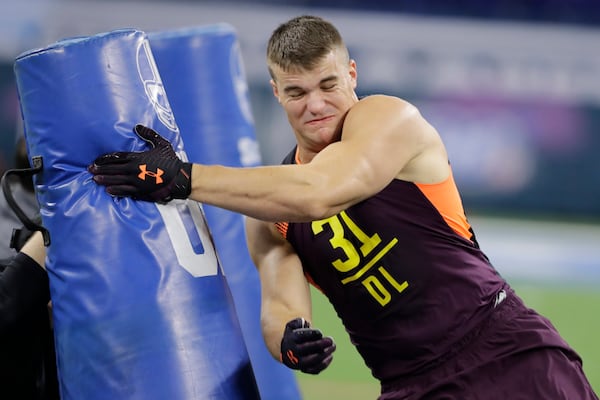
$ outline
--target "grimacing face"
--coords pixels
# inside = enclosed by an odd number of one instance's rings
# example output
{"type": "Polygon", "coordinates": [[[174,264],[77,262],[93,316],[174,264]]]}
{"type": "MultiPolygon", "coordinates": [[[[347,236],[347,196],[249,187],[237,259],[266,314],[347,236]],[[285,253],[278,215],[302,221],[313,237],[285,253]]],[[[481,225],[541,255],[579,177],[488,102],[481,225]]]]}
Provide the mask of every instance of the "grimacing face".
{"type": "Polygon", "coordinates": [[[274,78],[271,82],[274,94],[286,113],[299,145],[316,153],[329,144],[340,139],[342,122],[349,108],[358,101],[355,91],[357,80],[356,64],[353,60],[349,60],[346,52],[341,49],[334,49],[328,53],[316,67],[311,70],[298,69],[284,71],[277,66],[272,66],[274,78]]]}

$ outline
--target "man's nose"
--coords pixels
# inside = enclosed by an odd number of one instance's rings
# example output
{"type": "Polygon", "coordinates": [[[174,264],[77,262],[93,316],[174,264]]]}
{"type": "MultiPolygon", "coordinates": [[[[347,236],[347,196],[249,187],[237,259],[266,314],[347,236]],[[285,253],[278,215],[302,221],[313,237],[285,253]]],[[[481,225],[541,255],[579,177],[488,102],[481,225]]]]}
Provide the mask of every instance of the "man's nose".
{"type": "Polygon", "coordinates": [[[310,92],[307,99],[307,108],[311,113],[316,114],[320,113],[323,109],[326,103],[325,98],[322,92],[318,91],[310,92]]]}

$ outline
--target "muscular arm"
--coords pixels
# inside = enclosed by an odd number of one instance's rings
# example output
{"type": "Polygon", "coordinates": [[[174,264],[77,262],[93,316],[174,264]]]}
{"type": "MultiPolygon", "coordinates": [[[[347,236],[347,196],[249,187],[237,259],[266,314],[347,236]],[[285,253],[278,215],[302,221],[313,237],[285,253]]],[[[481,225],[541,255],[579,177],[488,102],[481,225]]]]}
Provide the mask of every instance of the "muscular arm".
{"type": "Polygon", "coordinates": [[[193,164],[191,199],[242,213],[259,219],[273,221],[308,221],[321,219],[332,215],[375,194],[396,178],[427,183],[438,182],[446,178],[448,173],[446,153],[436,131],[427,123],[413,106],[397,98],[384,96],[371,96],[357,103],[348,113],[343,128],[341,141],[331,144],[317,154],[310,163],[299,165],[271,166],[241,169],[193,164]]]}
{"type": "Polygon", "coordinates": [[[303,273],[300,261],[288,242],[281,235],[272,224],[247,217],[246,230],[249,252],[259,272],[261,284],[261,324],[265,342],[271,354],[279,360],[282,336],[287,322],[299,316],[311,322],[311,303],[309,287],[303,273]]]}
{"type": "Polygon", "coordinates": [[[17,329],[23,324],[27,323],[29,317],[38,315],[31,311],[46,306],[50,298],[48,277],[43,267],[45,255],[45,250],[41,233],[37,231],[28,241],[17,255],[13,258],[0,275],[0,334],[4,335],[17,329]]]}

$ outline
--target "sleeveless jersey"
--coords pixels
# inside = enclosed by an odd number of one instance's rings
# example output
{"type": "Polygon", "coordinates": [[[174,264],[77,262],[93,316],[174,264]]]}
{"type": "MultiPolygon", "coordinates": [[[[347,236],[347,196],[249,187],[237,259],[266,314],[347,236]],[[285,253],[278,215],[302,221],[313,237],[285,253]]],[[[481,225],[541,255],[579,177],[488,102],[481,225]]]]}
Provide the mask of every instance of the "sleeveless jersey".
{"type": "MultiPolygon", "coordinates": [[[[434,185],[422,185],[396,179],[377,194],[329,218],[308,223],[277,223],[278,228],[291,244],[301,259],[305,273],[310,282],[325,294],[341,319],[353,343],[376,378],[384,382],[429,369],[451,352],[459,343],[492,312],[496,295],[506,286],[504,279],[498,274],[478,245],[467,220],[451,173],[447,181],[434,185]]],[[[282,163],[295,164],[295,148],[282,163]]]]}

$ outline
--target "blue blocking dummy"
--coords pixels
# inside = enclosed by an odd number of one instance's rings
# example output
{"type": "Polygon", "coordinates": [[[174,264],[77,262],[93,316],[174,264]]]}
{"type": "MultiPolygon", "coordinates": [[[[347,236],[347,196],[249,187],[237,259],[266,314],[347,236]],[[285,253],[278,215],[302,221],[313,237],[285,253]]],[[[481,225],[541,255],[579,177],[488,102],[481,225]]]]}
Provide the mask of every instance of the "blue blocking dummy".
{"type": "MultiPolygon", "coordinates": [[[[258,166],[261,161],[255,134],[247,87],[239,45],[235,31],[228,23],[158,32],[148,34],[152,49],[183,139],[186,145],[186,151],[191,161],[232,166],[258,166]]],[[[204,210],[231,290],[262,400],[299,399],[300,395],[293,372],[273,359],[266,348],[260,329],[260,282],[246,246],[244,220],[241,215],[204,204],[204,210]]]]}
{"type": "Polygon", "coordinates": [[[44,225],[50,231],[51,243],[47,252],[47,267],[50,279],[58,367],[62,399],[136,399],[145,400],[186,399],[259,399],[258,391],[229,287],[221,270],[202,210],[196,202],[177,200],[164,205],[112,197],[92,181],[86,168],[100,154],[117,151],[142,151],[149,146],[132,132],[136,122],[152,127],[169,140],[182,158],[187,157],[145,33],[134,30],[119,30],[89,37],[66,39],[48,47],[22,54],[14,63],[29,155],[42,157],[43,170],[34,180],[44,225]]]}

